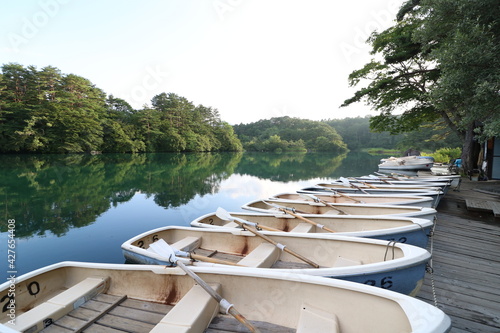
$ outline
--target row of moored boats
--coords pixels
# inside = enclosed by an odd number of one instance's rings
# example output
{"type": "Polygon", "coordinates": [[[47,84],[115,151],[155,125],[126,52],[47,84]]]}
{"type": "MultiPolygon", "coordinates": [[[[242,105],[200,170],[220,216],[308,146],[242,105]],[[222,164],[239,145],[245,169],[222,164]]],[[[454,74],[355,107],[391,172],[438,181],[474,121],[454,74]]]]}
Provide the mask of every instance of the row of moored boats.
{"type": "Polygon", "coordinates": [[[222,207],[191,222],[191,227],[169,226],[145,232],[123,243],[122,250],[129,265],[64,262],[42,268],[16,278],[14,292],[11,281],[0,286],[0,295],[6,316],[0,322],[0,332],[53,332],[96,331],[113,328],[131,332],[209,332],[213,331],[310,332],[447,332],[450,328],[450,318],[436,307],[414,298],[422,285],[432,255],[426,250],[435,221],[437,205],[450,186],[457,186],[458,176],[405,178],[378,174],[365,177],[345,178],[251,202],[243,206],[246,211],[228,212],[222,207]],[[15,306],[14,321],[8,315],[13,302],[15,306]],[[139,302],[140,310],[131,308],[139,302]]]}

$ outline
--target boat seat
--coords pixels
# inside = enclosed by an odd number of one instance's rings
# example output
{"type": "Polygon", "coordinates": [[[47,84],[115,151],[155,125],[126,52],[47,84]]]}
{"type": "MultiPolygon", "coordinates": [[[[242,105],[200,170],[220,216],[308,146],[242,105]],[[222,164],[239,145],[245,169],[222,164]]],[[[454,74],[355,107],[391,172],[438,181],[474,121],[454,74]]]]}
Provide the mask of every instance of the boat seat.
{"type": "MultiPolygon", "coordinates": [[[[203,332],[207,327],[219,311],[219,303],[212,297],[199,285],[194,285],[185,295],[162,319],[150,332],[155,333],[165,332],[174,333],[203,332]]],[[[220,295],[221,289],[221,284],[209,284],[220,295]]]]}
{"type": "Polygon", "coordinates": [[[279,259],[281,250],[272,244],[268,243],[262,243],[258,245],[258,246],[242,259],[238,262],[238,266],[239,265],[250,267],[263,268],[269,268],[279,259]]]}
{"type": "Polygon", "coordinates": [[[320,309],[314,308],[308,305],[303,305],[300,311],[298,323],[296,333],[315,333],[319,332],[330,333],[341,333],[337,316],[333,313],[320,309]]]}
{"type": "Polygon", "coordinates": [[[333,267],[343,267],[354,266],[363,265],[363,263],[362,261],[350,259],[342,257],[339,256],[334,263],[333,267]]]}
{"type": "Polygon", "coordinates": [[[201,238],[199,237],[192,236],[188,236],[170,245],[177,250],[183,251],[190,252],[196,249],[200,246],[201,242],[201,238]]]}
{"type": "Polygon", "coordinates": [[[4,324],[21,332],[29,331],[30,332],[37,332],[49,325],[80,306],[98,294],[106,291],[109,285],[109,278],[99,277],[89,277],[50,299],[40,304],[26,312],[16,316],[15,325],[4,324]]]}
{"type": "Polygon", "coordinates": [[[316,227],[312,224],[308,223],[302,223],[302,222],[297,225],[297,226],[290,230],[290,232],[299,233],[309,233],[316,227]]]}
{"type": "Polygon", "coordinates": [[[225,224],[224,223],[223,227],[227,227],[231,228],[240,227],[238,226],[240,225],[235,222],[230,222],[225,224]]]}

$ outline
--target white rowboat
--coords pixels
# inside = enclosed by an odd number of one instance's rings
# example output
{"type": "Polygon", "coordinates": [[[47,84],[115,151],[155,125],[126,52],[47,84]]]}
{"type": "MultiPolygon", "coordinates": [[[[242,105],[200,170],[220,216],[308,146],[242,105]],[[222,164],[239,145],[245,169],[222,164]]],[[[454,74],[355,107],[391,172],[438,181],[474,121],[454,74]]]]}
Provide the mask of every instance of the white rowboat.
{"type": "MultiPolygon", "coordinates": [[[[198,333],[206,330],[232,332],[245,328],[229,315],[219,312],[223,308],[178,267],[63,262],[42,268],[17,277],[15,285],[7,281],[0,286],[0,297],[3,306],[10,303],[10,289],[15,290],[15,325],[9,324],[9,310],[0,321],[0,332],[5,333],[27,331],[35,333],[47,326],[47,332],[52,329],[61,332],[71,325],[73,331],[84,328],[88,331],[117,330],[128,332],[183,332],[198,333]]],[[[451,327],[450,318],[440,310],[420,300],[386,290],[340,280],[322,278],[297,274],[283,274],[254,269],[224,269],[191,267],[192,271],[208,284],[257,328],[262,332],[335,333],[369,332],[380,333],[446,333],[451,327]]]]}
{"type": "MultiPolygon", "coordinates": [[[[322,200],[333,203],[362,204],[373,204],[398,205],[424,207],[432,207],[434,200],[431,196],[409,196],[411,195],[403,196],[396,196],[360,194],[336,194],[332,193],[318,194],[316,193],[313,195],[322,200]]],[[[303,193],[281,193],[272,196],[271,199],[299,200],[314,201],[303,193]]]]}
{"type": "Polygon", "coordinates": [[[188,252],[182,260],[195,266],[236,267],[243,269],[250,267],[282,272],[283,273],[297,273],[318,276],[339,278],[372,285],[410,295],[415,295],[423,284],[426,266],[431,254],[422,248],[400,243],[364,238],[341,236],[326,236],[322,234],[307,234],[276,232],[263,235],[272,240],[274,244],[248,231],[233,229],[209,229],[167,226],[143,233],[123,243],[122,250],[127,261],[132,263],[173,265],[169,258],[150,246],[165,243],[176,250],[188,252]],[[197,259],[193,263],[192,258],[197,259]]]}
{"type": "Polygon", "coordinates": [[[409,206],[364,204],[336,204],[338,203],[327,204],[319,202],[309,201],[274,199],[268,199],[266,200],[256,200],[248,203],[242,206],[243,209],[264,213],[275,214],[280,213],[285,209],[300,214],[340,215],[353,215],[386,216],[393,216],[419,218],[427,219],[433,221],[437,212],[434,208],[409,206]]]}
{"type": "Polygon", "coordinates": [[[403,157],[392,157],[385,159],[381,159],[381,162],[378,166],[379,169],[402,170],[430,170],[433,166],[434,162],[434,158],[427,156],[405,156],[403,157]]]}
{"type": "MultiPolygon", "coordinates": [[[[235,212],[229,214],[233,217],[258,224],[264,233],[272,236],[272,229],[282,232],[299,233],[319,233],[325,236],[338,235],[371,238],[390,241],[394,241],[426,248],[433,225],[432,221],[425,219],[398,217],[345,216],[303,215],[297,217],[287,214],[270,214],[247,212],[235,212]]],[[[190,223],[192,227],[207,228],[241,228],[236,222],[229,222],[220,218],[214,213],[209,213],[194,220],[190,223]]]]}

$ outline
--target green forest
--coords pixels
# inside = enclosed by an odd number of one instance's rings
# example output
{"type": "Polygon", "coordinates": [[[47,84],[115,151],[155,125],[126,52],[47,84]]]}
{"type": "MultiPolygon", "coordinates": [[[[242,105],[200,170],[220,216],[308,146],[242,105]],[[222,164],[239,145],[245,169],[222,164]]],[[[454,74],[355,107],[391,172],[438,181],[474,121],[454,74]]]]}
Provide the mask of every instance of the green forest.
{"type": "Polygon", "coordinates": [[[271,151],[275,152],[288,151],[326,151],[343,153],[349,149],[335,129],[323,122],[293,118],[285,116],[263,120],[248,124],[243,124],[235,125],[234,129],[243,144],[245,150],[252,151],[271,151]]]}
{"type": "Polygon", "coordinates": [[[342,153],[348,150],[356,151],[371,148],[379,148],[383,150],[398,150],[403,152],[411,148],[421,151],[432,152],[442,148],[453,148],[461,146],[461,142],[458,136],[444,127],[431,123],[425,124],[415,131],[394,135],[388,132],[373,132],[370,128],[370,116],[353,118],[335,119],[316,121],[285,117],[262,120],[253,123],[235,125],[234,130],[246,151],[270,151],[274,152],[287,151],[329,151],[342,153]]]}
{"type": "Polygon", "coordinates": [[[242,146],[229,124],[221,120],[216,109],[200,105],[196,106],[185,98],[172,93],[162,93],[153,97],[150,106],[136,111],[123,99],[108,96],[87,79],[74,74],[63,74],[57,67],[48,66],[39,70],[33,66],[24,67],[18,64],[10,63],[2,65],[0,76],[0,152],[43,153],[121,152],[181,152],[240,151],[242,146]]]}
{"type": "Polygon", "coordinates": [[[406,150],[410,148],[431,152],[444,147],[460,147],[460,137],[443,127],[431,122],[420,126],[418,130],[396,135],[383,131],[373,132],[370,128],[373,119],[368,116],[364,117],[316,121],[285,116],[262,120],[247,124],[231,125],[221,120],[217,109],[200,105],[196,106],[186,98],[173,93],[162,93],[152,97],[151,104],[137,111],[125,100],[106,94],[87,79],[74,74],[63,74],[56,67],[48,66],[39,70],[34,67],[11,63],[2,65],[0,75],[0,153],[91,153],[96,152],[113,153],[170,152],[249,151],[290,152],[326,151],[339,153],[370,148],[406,150]]]}

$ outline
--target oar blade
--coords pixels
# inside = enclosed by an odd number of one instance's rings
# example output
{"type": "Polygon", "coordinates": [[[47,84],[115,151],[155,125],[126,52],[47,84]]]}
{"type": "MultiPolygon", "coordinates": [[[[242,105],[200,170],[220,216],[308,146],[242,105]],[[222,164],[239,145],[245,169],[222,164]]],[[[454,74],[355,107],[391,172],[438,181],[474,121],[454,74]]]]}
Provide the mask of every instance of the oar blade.
{"type": "Polygon", "coordinates": [[[226,210],[221,207],[218,207],[216,211],[216,216],[223,220],[228,221],[233,221],[234,219],[226,210]]]}
{"type": "Polygon", "coordinates": [[[157,240],[159,241],[154,242],[149,245],[149,250],[168,259],[169,261],[173,263],[177,262],[177,258],[175,252],[175,250],[167,243],[162,239],[157,240]]]}

